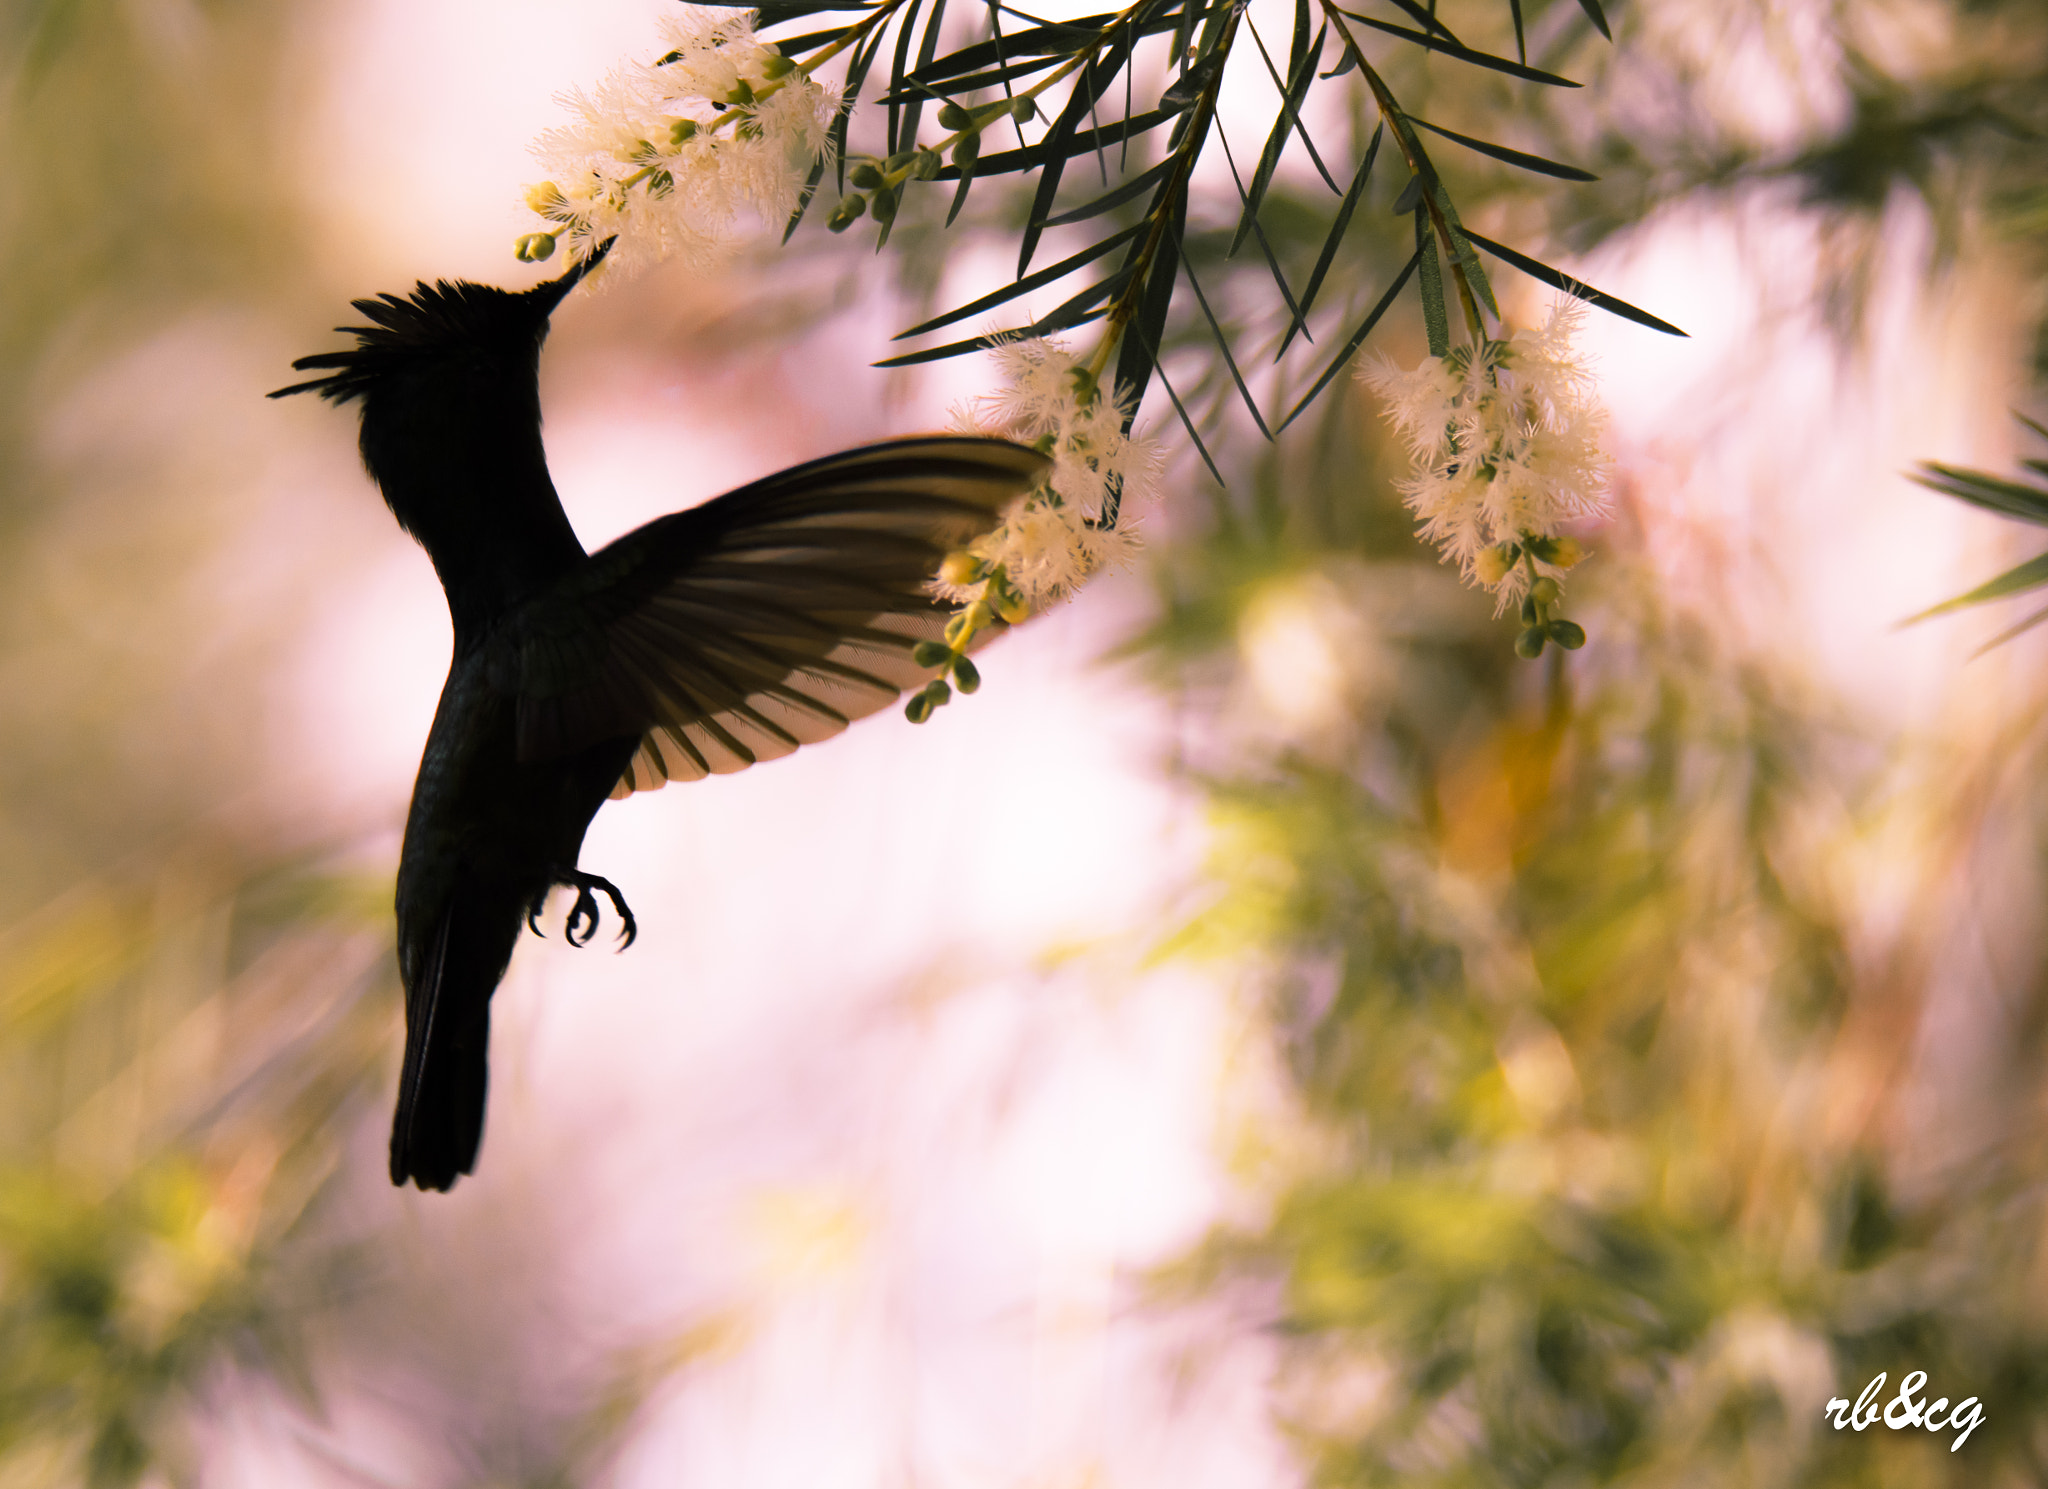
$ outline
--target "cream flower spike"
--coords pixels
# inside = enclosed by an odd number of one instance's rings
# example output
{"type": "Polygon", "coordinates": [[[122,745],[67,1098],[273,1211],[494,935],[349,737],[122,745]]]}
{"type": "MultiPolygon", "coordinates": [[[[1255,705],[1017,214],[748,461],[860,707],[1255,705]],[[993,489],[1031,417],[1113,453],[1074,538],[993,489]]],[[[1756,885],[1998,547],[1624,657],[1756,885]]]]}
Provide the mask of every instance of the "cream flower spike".
{"type": "MultiPolygon", "coordinates": [[[[1428,359],[1407,371],[1383,357],[1361,364],[1358,375],[1382,400],[1386,416],[1411,447],[1417,469],[1399,486],[1426,539],[1435,543],[1468,581],[1495,591],[1501,613],[1547,580],[1538,601],[1547,605],[1556,595],[1556,579],[1582,555],[1578,544],[1559,531],[1566,522],[1604,510],[1611,458],[1603,444],[1607,416],[1592,373],[1571,342],[1584,312],[1578,301],[1560,297],[1542,326],[1428,359]]],[[[1573,646],[1584,635],[1568,622],[1552,622],[1568,629],[1549,638],[1573,646]]]]}
{"type": "Polygon", "coordinates": [[[543,133],[534,150],[549,179],[530,189],[527,202],[549,226],[520,240],[520,257],[545,260],[559,244],[579,258],[614,236],[613,273],[676,257],[696,269],[716,264],[738,241],[738,216],[746,210],[776,227],[792,212],[813,165],[828,153],[837,97],[755,36],[752,11],[689,10],[664,24],[667,51],[658,61],[616,68],[595,90],[561,95],[575,122],[543,133]]]}

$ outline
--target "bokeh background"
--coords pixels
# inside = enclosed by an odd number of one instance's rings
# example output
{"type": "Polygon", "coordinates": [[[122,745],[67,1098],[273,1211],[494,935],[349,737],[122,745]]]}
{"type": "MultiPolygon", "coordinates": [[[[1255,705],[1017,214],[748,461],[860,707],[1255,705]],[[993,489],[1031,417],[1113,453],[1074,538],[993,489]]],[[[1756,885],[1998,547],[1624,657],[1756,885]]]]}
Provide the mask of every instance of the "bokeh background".
{"type": "MultiPolygon", "coordinates": [[[[447,275],[515,285],[527,141],[557,118],[550,96],[650,47],[658,0],[259,4],[252,0],[6,0],[0,39],[0,1486],[2030,1484],[2048,1477],[2048,1139],[2040,633],[1973,657],[2013,615],[1898,622],[2027,554],[2024,534],[1909,483],[1919,460],[2011,470],[2021,409],[2042,414],[2048,21],[2036,0],[1656,0],[1614,5],[1611,48],[1572,3],[1526,2],[1532,59],[1589,84],[1558,99],[1391,50],[1388,73],[1416,113],[1599,169],[1599,186],[1537,190],[1488,164],[1455,180],[1468,218],[1691,330],[1686,341],[1590,322],[1622,464],[1572,597],[1592,645],[1523,664],[1512,630],[1412,540],[1376,410],[1349,380],[1273,448],[1256,440],[1193,334],[1166,360],[1230,483],[1209,481],[1160,399],[1144,421],[1173,453],[1139,570],[1108,578],[985,654],[986,688],[917,729],[892,713],[782,763],[606,808],[583,860],[625,887],[643,928],[629,956],[527,939],[498,998],[492,1108],[480,1173],[446,1197],[389,1188],[382,1153],[401,1032],[387,908],[403,808],[449,647],[434,577],[360,475],[350,414],[263,398],[363,294],[447,275]],[[1974,1436],[1827,1428],[1823,1403],[1912,1370],[1987,1409],[1974,1436]]],[[[999,281],[1019,204],[989,188],[950,236],[935,200],[907,208],[886,257],[812,228],[713,277],[662,272],[570,300],[542,365],[549,459],[586,544],[806,456],[943,423],[991,374],[970,360],[911,375],[867,370],[897,328],[999,281]]],[[[1375,181],[1326,298],[1339,337],[1405,256],[1394,171],[1375,181]]],[[[1271,283],[1220,262],[1235,212],[1225,184],[1195,210],[1189,249],[1247,347],[1273,345],[1271,283]]],[[[1330,202],[1290,154],[1265,221],[1284,260],[1312,261],[1330,202]]],[[[1472,45],[1512,48],[1506,5],[1445,8],[1472,45]]],[[[1364,120],[1329,102],[1311,123],[1357,156],[1364,120]]],[[[1375,342],[1405,364],[1425,349],[1411,306],[1375,342]]],[[[1548,292],[1503,284],[1513,316],[1540,317],[1548,292]]]]}

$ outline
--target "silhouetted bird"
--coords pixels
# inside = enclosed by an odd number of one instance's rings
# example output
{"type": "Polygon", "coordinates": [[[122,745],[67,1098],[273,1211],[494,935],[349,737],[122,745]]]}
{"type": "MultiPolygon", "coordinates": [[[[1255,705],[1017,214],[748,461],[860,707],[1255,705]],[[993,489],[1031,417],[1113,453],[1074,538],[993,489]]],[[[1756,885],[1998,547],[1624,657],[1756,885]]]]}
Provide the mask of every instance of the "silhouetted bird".
{"type": "Polygon", "coordinates": [[[1045,457],[1004,441],[967,437],[906,438],[817,460],[652,522],[587,556],[561,506],[544,461],[536,365],[552,311],[590,266],[585,263],[524,293],[450,282],[353,303],[374,325],[344,328],[359,344],[294,362],[326,374],[270,395],[314,391],[337,403],[361,400],[361,456],[401,525],[427,549],[447,595],[454,629],[453,659],[416,780],[396,884],[397,946],[406,1001],[407,1042],[390,1150],[391,1180],[443,1191],[474,1167],[484,1119],[489,1004],[524,922],[533,924],[553,886],[578,892],[564,930],[573,945],[585,945],[598,928],[598,893],[611,900],[630,944],[635,923],[617,887],[576,867],[586,828],[606,798],[740,768],[830,736],[934,674],[910,661],[914,644],[939,636],[945,616],[923,587],[945,553],[992,527],[1004,505],[1042,477],[1045,457]]]}

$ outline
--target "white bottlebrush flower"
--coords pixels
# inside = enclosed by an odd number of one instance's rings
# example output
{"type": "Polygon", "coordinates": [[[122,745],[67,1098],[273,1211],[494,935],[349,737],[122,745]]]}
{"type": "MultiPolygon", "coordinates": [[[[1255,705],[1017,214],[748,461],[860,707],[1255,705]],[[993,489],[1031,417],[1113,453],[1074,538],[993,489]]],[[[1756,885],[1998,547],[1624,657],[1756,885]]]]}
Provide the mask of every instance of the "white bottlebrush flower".
{"type": "MultiPolygon", "coordinates": [[[[1131,512],[1148,497],[1160,463],[1155,442],[1124,434],[1124,413],[1061,342],[1040,337],[1003,342],[992,350],[1005,379],[1005,388],[963,410],[962,427],[1046,449],[1054,463],[1047,481],[1018,501],[999,526],[978,540],[969,550],[985,569],[1000,568],[1015,594],[1032,610],[1070,594],[1092,573],[1127,562],[1137,547],[1131,512]]],[[[990,581],[982,577],[970,583],[935,582],[935,590],[945,599],[967,604],[984,596],[990,581]]]]}
{"type": "Polygon", "coordinates": [[[1519,555],[1527,552],[1539,572],[1558,573],[1576,559],[1577,545],[1557,536],[1564,522],[1602,510],[1611,459],[1603,445],[1606,416],[1590,372],[1570,343],[1583,311],[1576,300],[1560,299],[1541,328],[1425,360],[1413,370],[1402,370],[1383,357],[1361,365],[1358,375],[1383,399],[1386,415],[1410,445],[1418,471],[1399,485],[1426,539],[1437,543],[1468,580],[1495,590],[1503,610],[1526,590],[1531,572],[1519,555]]]}
{"type": "Polygon", "coordinates": [[[837,98],[755,37],[753,12],[690,10],[665,22],[667,50],[659,61],[616,68],[595,90],[561,95],[575,122],[543,133],[534,150],[550,179],[529,191],[528,201],[571,252],[580,255],[616,236],[610,264],[627,270],[674,256],[701,268],[717,261],[734,243],[737,215],[746,208],[775,226],[792,211],[813,164],[827,152],[837,98]]]}

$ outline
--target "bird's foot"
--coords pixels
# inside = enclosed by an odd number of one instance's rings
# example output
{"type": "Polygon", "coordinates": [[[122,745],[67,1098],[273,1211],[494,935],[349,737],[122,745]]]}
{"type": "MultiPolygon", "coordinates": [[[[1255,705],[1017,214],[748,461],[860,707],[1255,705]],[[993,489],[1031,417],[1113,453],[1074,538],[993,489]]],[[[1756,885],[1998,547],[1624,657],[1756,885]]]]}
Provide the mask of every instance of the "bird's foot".
{"type": "Polygon", "coordinates": [[[600,912],[595,893],[602,892],[610,901],[622,923],[621,950],[633,943],[637,935],[637,924],[619,889],[606,878],[572,869],[558,872],[553,881],[537,895],[529,910],[528,924],[536,934],[544,935],[538,921],[548,893],[556,885],[575,888],[578,892],[565,923],[565,936],[571,946],[581,948],[592,940],[600,925],[600,912]]]}

